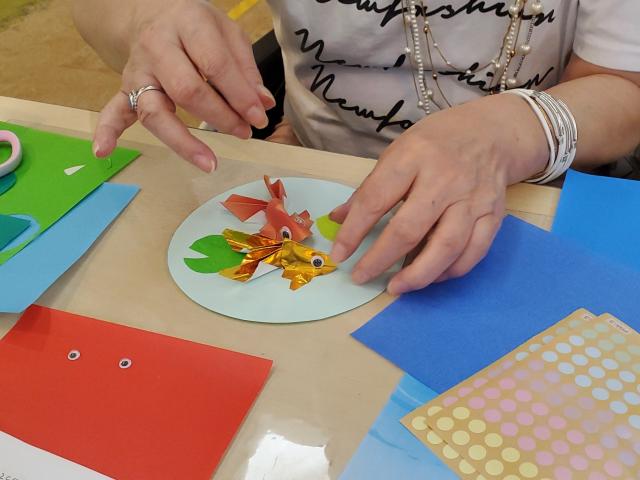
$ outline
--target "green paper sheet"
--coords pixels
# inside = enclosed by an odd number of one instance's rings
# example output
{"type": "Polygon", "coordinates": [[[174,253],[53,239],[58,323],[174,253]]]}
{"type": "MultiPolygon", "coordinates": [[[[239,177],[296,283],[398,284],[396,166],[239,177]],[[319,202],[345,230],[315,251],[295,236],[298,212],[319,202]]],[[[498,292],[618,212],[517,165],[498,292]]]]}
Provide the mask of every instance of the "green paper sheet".
{"type": "MultiPolygon", "coordinates": [[[[16,182],[16,177],[14,173],[13,172],[1,177],[0,178],[0,195],[1,195],[6,192],[14,186],[16,182]]],[[[1,158],[0,160],[0,164],[2,162],[1,158]]]]}
{"type": "Polygon", "coordinates": [[[0,122],[0,130],[9,130],[16,134],[22,143],[23,151],[23,161],[15,171],[17,184],[0,197],[0,214],[30,216],[39,224],[40,230],[31,238],[19,245],[0,253],[0,266],[4,263],[57,221],[96,188],[121,170],[139,156],[139,152],[122,148],[115,149],[109,160],[94,158],[89,141],[47,132],[8,123],[0,122]],[[69,176],[64,170],[81,165],[85,166],[69,176]]]}
{"type": "Polygon", "coordinates": [[[321,235],[328,240],[333,242],[335,239],[342,225],[330,220],[329,215],[325,215],[316,219],[316,225],[321,235]]]}
{"type": "Polygon", "coordinates": [[[211,235],[196,240],[189,249],[206,256],[202,258],[185,258],[183,262],[192,270],[199,273],[216,273],[224,269],[240,265],[244,257],[244,254],[236,252],[230,247],[225,239],[222,235],[211,235]]]}
{"type": "Polygon", "coordinates": [[[0,214],[0,250],[4,248],[26,230],[30,225],[30,221],[22,219],[0,214]]]}

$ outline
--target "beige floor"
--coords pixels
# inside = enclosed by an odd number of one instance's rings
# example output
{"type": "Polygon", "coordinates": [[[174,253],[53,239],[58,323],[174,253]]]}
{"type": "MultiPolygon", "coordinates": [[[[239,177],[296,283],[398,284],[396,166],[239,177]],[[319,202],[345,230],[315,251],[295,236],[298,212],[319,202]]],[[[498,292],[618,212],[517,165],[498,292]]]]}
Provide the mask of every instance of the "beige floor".
{"type": "MultiPolygon", "coordinates": [[[[71,16],[71,0],[39,0],[35,7],[27,8],[22,15],[0,25],[0,95],[98,111],[119,88],[119,76],[110,70],[84,42],[75,29],[71,16]]],[[[260,0],[256,3],[251,0],[211,0],[214,4],[228,12],[242,13],[238,20],[254,41],[271,29],[270,13],[264,0],[260,0]]],[[[196,120],[185,116],[191,125],[196,125],[196,120]]]]}

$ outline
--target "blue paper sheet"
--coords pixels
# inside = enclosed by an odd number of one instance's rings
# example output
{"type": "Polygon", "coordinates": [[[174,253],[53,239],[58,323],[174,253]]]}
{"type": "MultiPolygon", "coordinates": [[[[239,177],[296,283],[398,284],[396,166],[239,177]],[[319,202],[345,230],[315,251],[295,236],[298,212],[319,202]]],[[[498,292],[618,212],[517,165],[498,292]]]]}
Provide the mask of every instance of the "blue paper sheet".
{"type": "Polygon", "coordinates": [[[430,286],[423,290],[403,296],[352,335],[435,391],[443,392],[508,353],[534,335],[554,324],[578,308],[583,307],[597,314],[609,312],[622,319],[635,329],[640,331],[640,272],[613,263],[561,238],[512,217],[507,217],[487,257],[469,274],[462,278],[430,286]]]}
{"type": "Polygon", "coordinates": [[[639,181],[596,176],[569,170],[565,181],[553,227],[553,233],[581,244],[591,250],[640,271],[640,186],[639,181]]]}
{"type": "Polygon", "coordinates": [[[417,479],[458,480],[457,476],[400,423],[400,419],[418,407],[436,397],[437,394],[406,374],[401,380],[386,405],[342,474],[338,480],[362,480],[417,479]]]}
{"type": "Polygon", "coordinates": [[[100,235],[131,201],[140,189],[136,186],[105,183],[86,198],[25,249],[0,266],[0,312],[15,313],[21,312],[34,302],[69,268],[84,254],[100,235]]]}

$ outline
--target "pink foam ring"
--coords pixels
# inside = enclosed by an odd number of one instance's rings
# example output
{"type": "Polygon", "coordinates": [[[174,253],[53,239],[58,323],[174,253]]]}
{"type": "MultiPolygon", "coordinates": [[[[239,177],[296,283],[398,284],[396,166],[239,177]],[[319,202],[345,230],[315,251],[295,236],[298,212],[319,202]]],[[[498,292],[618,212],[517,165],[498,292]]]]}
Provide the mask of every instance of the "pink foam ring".
{"type": "Polygon", "coordinates": [[[556,480],[571,480],[573,479],[573,475],[572,471],[568,468],[563,466],[559,466],[561,467],[557,467],[554,471],[554,475],[556,480]]]}
{"type": "Polygon", "coordinates": [[[554,455],[551,453],[547,451],[538,451],[536,454],[536,460],[539,465],[544,466],[549,466],[553,464],[554,462],[554,455]]]}
{"type": "Polygon", "coordinates": [[[454,396],[452,396],[445,398],[442,402],[443,406],[447,407],[458,401],[458,398],[454,396]]]}
{"type": "Polygon", "coordinates": [[[7,160],[0,164],[0,178],[14,171],[19,166],[22,159],[22,149],[21,144],[17,136],[13,132],[5,130],[0,130],[0,142],[6,142],[10,144],[12,152],[10,156],[7,160]]]}
{"type": "Polygon", "coordinates": [[[604,468],[605,472],[612,477],[616,478],[620,477],[623,473],[623,468],[620,463],[614,460],[610,460],[605,463],[604,468]]]}

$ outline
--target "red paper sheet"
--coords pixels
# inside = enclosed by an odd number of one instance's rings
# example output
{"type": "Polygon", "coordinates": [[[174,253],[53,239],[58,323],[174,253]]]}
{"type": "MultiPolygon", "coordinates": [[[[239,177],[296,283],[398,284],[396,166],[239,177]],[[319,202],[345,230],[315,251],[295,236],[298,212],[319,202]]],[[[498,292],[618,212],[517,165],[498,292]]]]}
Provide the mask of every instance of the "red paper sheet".
{"type": "Polygon", "coordinates": [[[40,448],[119,480],[209,479],[265,382],[272,365],[272,361],[33,305],[0,342],[0,430],[40,448]],[[123,369],[118,364],[124,357],[132,361],[131,368],[123,369]],[[72,362],[67,356],[72,349],[80,352],[80,358],[72,362]]]}

